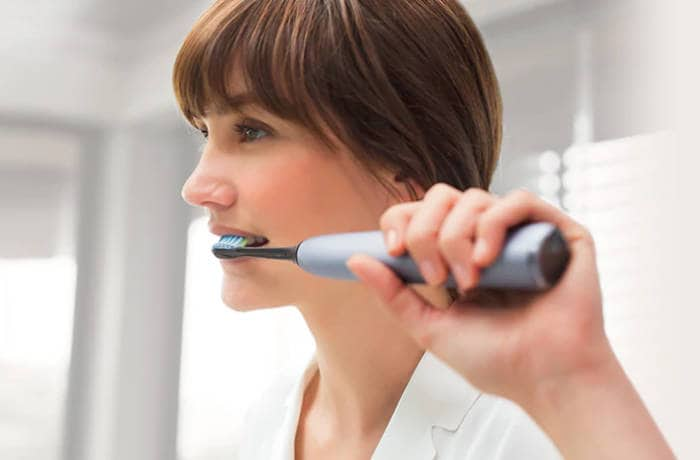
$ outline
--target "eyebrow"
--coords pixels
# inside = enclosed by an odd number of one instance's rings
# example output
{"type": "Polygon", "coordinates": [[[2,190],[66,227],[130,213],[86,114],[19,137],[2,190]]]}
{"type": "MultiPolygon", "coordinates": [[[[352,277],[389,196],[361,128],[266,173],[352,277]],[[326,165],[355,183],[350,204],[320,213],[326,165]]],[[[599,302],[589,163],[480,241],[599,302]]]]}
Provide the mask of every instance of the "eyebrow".
{"type": "MultiPolygon", "coordinates": [[[[253,93],[247,92],[236,94],[226,99],[226,107],[221,110],[217,110],[213,112],[220,115],[232,112],[240,112],[244,107],[254,105],[259,106],[256,98],[253,93]]],[[[210,114],[212,112],[209,108],[204,110],[204,115],[210,114]]]]}

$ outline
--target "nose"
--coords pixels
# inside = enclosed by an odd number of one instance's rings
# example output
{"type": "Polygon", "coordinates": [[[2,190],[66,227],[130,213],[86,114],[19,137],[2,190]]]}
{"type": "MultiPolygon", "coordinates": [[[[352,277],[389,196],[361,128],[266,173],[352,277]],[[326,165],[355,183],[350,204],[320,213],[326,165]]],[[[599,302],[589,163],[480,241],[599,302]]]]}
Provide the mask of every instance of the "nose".
{"type": "Polygon", "coordinates": [[[219,209],[231,207],[235,199],[235,188],[229,183],[228,183],[221,173],[217,173],[205,163],[202,159],[183,186],[181,193],[183,200],[192,206],[196,206],[219,209]]]}

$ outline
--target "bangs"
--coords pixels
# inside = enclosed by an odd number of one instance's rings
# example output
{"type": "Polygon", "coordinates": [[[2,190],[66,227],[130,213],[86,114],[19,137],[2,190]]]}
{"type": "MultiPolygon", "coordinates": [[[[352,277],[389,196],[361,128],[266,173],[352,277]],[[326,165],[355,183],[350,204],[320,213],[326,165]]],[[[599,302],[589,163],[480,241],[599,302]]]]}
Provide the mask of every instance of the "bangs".
{"type": "Polygon", "coordinates": [[[238,108],[242,102],[232,90],[233,76],[239,77],[246,87],[239,89],[251,97],[244,102],[253,103],[277,116],[304,126],[328,145],[333,145],[326,133],[326,129],[339,134],[340,127],[330,110],[321,101],[328,101],[328,91],[323,84],[323,78],[313,78],[323,74],[324,60],[335,41],[325,2],[309,1],[247,0],[219,0],[202,15],[186,38],[176,58],[173,73],[174,92],[180,109],[191,125],[196,126],[195,120],[209,111],[224,112],[238,108]]]}
{"type": "Polygon", "coordinates": [[[194,25],[178,53],[173,70],[174,93],[182,113],[193,126],[210,111],[223,112],[238,110],[242,101],[235,92],[246,94],[245,102],[251,102],[267,112],[304,128],[333,152],[348,150],[349,156],[397,197],[402,183],[415,201],[414,183],[427,191],[433,183],[444,182],[464,191],[469,187],[487,188],[497,164],[502,135],[502,104],[495,71],[480,33],[458,0],[217,0],[194,25]]]}

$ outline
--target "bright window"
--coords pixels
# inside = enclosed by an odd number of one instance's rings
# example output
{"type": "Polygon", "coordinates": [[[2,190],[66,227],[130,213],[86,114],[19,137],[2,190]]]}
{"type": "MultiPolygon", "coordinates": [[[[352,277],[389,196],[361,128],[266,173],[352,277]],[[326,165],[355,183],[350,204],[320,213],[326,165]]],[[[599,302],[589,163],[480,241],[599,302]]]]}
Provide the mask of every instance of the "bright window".
{"type": "Polygon", "coordinates": [[[47,259],[0,259],[0,458],[9,459],[28,458],[35,459],[50,459],[59,458],[64,408],[72,332],[76,267],[74,259],[69,257],[56,257],[47,259]]]}

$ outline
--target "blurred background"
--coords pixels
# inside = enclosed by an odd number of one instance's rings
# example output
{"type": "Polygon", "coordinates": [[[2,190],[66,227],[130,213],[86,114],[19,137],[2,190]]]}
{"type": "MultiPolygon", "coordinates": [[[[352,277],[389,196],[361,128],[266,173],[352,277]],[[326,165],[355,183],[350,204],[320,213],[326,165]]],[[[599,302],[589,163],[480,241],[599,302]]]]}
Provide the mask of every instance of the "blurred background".
{"type": "MultiPolygon", "coordinates": [[[[314,344],[294,307],[242,314],[225,307],[219,298],[220,268],[208,249],[213,241],[201,211],[189,208],[180,198],[180,187],[197,161],[200,138],[180,119],[169,83],[175,54],[188,29],[210,2],[195,0],[37,0],[30,2],[0,1],[0,459],[231,459],[244,410],[279,366],[299,367],[314,344]]],[[[565,210],[589,228],[596,238],[607,332],[624,366],[679,458],[699,458],[690,414],[697,413],[698,364],[692,351],[700,349],[695,279],[697,272],[697,147],[697,37],[691,3],[630,0],[463,0],[484,34],[499,76],[505,104],[505,141],[491,191],[501,194],[522,186],[565,210]]]]}

